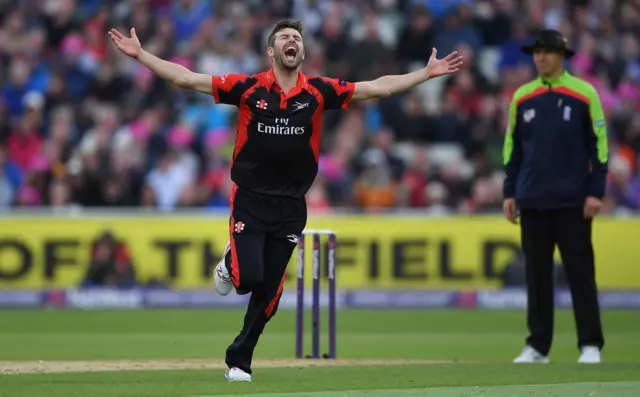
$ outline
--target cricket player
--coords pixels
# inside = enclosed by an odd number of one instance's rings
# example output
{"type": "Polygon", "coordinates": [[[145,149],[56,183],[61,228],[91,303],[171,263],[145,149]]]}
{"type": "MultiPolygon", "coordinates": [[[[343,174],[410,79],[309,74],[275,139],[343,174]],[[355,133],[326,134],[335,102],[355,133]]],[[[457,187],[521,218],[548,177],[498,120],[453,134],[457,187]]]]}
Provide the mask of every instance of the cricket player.
{"type": "Polygon", "coordinates": [[[427,65],[422,69],[403,75],[389,75],[371,81],[351,82],[325,77],[307,76],[299,70],[305,56],[302,22],[284,19],[274,26],[268,38],[267,53],[272,62],[271,70],[253,75],[234,74],[211,76],[193,72],[184,67],[158,58],[143,49],[133,27],[128,38],[113,28],[109,34],[116,47],[125,54],[136,59],[165,80],[179,87],[212,95],[215,102],[233,105],[239,108],[236,142],[230,174],[234,184],[230,199],[229,241],[222,259],[214,271],[214,286],[221,295],[227,295],[234,289],[240,294],[252,293],[242,329],[226,351],[226,378],[230,381],[251,381],[253,352],[266,324],[276,312],[283,288],[285,270],[307,221],[306,193],[315,179],[318,168],[323,112],[327,109],[346,109],[355,101],[385,97],[408,90],[432,78],[457,72],[464,61],[455,51],[442,59],[437,59],[435,47],[427,65]]]}
{"type": "Polygon", "coordinates": [[[508,220],[516,225],[519,214],[522,246],[525,258],[528,297],[527,318],[529,333],[524,350],[513,362],[519,363],[547,363],[552,342],[554,311],[553,257],[555,246],[559,248],[572,297],[580,354],[578,363],[599,363],[604,343],[595,275],[592,241],[592,221],[602,205],[608,164],[607,134],[603,112],[598,94],[592,85],[567,73],[562,62],[574,55],[561,33],[553,30],[543,30],[537,36],[533,44],[521,47],[524,53],[532,55],[539,75],[536,79],[521,86],[514,94],[509,111],[509,124],[504,143],[504,163],[506,168],[503,211],[508,220]]]}

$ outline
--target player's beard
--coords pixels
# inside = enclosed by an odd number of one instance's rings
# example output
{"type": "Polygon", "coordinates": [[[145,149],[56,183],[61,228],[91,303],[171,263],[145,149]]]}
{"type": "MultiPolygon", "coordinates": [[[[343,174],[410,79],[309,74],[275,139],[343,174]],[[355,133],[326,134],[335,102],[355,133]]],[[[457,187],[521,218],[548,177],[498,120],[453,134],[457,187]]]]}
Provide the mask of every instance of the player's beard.
{"type": "Polygon", "coordinates": [[[301,53],[297,53],[294,60],[288,62],[284,54],[284,50],[276,52],[276,62],[278,66],[283,70],[288,71],[294,71],[298,69],[302,62],[302,57],[301,53]]]}

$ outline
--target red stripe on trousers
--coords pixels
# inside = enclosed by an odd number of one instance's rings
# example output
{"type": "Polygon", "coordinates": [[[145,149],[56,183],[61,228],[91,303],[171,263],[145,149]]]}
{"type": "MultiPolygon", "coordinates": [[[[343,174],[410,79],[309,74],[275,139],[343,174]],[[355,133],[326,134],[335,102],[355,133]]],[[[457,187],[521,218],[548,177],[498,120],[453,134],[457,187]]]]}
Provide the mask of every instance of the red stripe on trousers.
{"type": "Polygon", "coordinates": [[[234,185],[231,192],[230,197],[230,212],[231,216],[230,225],[230,239],[231,263],[231,276],[233,284],[237,289],[240,284],[240,270],[237,253],[234,237],[235,225],[235,219],[233,215],[235,198],[238,187],[234,185]]]}
{"type": "Polygon", "coordinates": [[[284,282],[285,282],[285,275],[283,275],[276,294],[274,298],[271,300],[266,309],[265,312],[268,318],[272,316],[274,310],[276,305],[279,300],[281,295],[282,295],[284,282]]]}

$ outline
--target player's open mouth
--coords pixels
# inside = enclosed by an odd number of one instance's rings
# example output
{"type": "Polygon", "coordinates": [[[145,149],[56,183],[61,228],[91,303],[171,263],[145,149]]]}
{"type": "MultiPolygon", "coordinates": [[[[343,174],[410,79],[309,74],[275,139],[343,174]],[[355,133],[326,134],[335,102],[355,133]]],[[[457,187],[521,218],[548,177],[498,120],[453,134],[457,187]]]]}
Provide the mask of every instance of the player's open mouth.
{"type": "Polygon", "coordinates": [[[291,61],[295,60],[297,54],[297,50],[296,47],[291,46],[286,48],[285,49],[284,54],[286,59],[291,61]]]}

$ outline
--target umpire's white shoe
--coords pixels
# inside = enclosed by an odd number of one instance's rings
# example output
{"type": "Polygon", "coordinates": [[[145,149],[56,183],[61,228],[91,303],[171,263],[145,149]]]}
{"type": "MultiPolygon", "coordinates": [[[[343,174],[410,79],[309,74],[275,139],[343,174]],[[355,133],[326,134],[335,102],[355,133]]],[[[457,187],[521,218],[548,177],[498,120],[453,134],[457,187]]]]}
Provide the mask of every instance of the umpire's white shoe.
{"type": "Polygon", "coordinates": [[[581,354],[578,360],[578,363],[583,364],[596,364],[601,363],[601,353],[599,348],[595,346],[584,346],[581,350],[581,354]]]}
{"type": "Polygon", "coordinates": [[[230,382],[251,382],[251,375],[236,367],[232,367],[234,368],[227,368],[227,369],[225,373],[225,378],[230,382]]]}
{"type": "Polygon", "coordinates": [[[513,363],[549,363],[549,359],[545,356],[540,353],[532,347],[526,346],[522,351],[520,355],[513,360],[513,363]]]}
{"type": "Polygon", "coordinates": [[[230,276],[226,266],[225,260],[226,256],[230,249],[230,240],[226,245],[222,258],[214,270],[214,286],[216,291],[221,295],[228,295],[232,291],[234,287],[230,276]]]}

